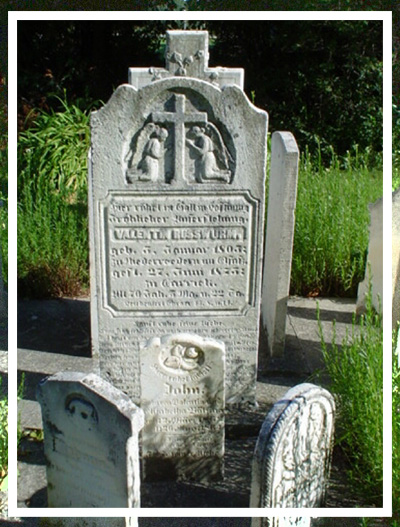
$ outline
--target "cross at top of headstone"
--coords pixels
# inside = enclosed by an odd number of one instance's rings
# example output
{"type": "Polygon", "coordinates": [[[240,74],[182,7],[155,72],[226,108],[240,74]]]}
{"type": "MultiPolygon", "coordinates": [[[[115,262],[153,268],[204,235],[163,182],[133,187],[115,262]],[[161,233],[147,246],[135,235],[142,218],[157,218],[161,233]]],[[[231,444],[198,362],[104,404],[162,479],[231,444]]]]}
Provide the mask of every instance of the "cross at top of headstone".
{"type": "Polygon", "coordinates": [[[129,83],[138,89],[157,80],[175,76],[184,77],[193,77],[207,81],[220,87],[227,85],[236,85],[243,89],[244,79],[244,70],[241,68],[225,68],[221,67],[209,68],[208,63],[209,54],[208,49],[208,31],[176,31],[167,31],[166,64],[166,68],[129,68],[129,83]]]}

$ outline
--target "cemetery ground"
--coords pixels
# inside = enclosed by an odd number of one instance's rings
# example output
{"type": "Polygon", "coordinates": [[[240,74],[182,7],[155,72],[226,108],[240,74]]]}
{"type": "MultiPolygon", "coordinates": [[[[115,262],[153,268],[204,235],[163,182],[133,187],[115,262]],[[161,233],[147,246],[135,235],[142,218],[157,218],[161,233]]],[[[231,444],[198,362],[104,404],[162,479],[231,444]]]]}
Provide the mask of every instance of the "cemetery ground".
{"type": "MultiPolygon", "coordinates": [[[[289,301],[286,354],[284,358],[267,363],[261,354],[257,390],[258,408],[242,412],[227,421],[226,431],[225,478],[222,482],[206,485],[183,482],[141,483],[142,507],[248,507],[251,478],[251,461],[260,426],[270,407],[292,386],[306,380],[327,381],[324,374],[319,379],[316,373],[324,368],[316,312],[317,300],[294,297],[289,301]]],[[[20,374],[24,374],[24,394],[19,406],[21,426],[25,432],[19,448],[19,507],[46,507],[46,480],[39,406],[35,399],[36,386],[43,377],[61,370],[93,371],[97,368],[90,354],[90,336],[89,303],[87,298],[65,298],[50,300],[23,300],[19,302],[18,324],[19,344],[18,358],[20,374]]],[[[368,500],[359,487],[352,485],[346,472],[350,467],[347,459],[340,447],[336,447],[334,453],[332,475],[328,491],[327,507],[379,506],[379,501],[368,500]]],[[[336,320],[337,342],[341,341],[351,326],[354,301],[350,299],[320,299],[320,320],[327,342],[332,339],[332,319],[336,320]]]]}

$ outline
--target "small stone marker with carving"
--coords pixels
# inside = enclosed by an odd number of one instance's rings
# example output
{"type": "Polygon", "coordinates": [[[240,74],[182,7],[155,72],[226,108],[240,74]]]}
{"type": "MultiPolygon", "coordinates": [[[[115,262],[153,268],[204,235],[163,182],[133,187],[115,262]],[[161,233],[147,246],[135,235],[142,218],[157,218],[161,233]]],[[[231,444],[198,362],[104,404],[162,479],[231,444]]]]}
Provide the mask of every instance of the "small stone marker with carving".
{"type": "Polygon", "coordinates": [[[39,384],[37,397],[41,405],[44,431],[44,445],[47,468],[48,490],[48,507],[138,507],[140,500],[140,484],[138,452],[138,435],[144,423],[143,411],[134,405],[127,396],[94,374],[64,372],[47,378],[39,384]]]}
{"type": "Polygon", "coordinates": [[[91,311],[93,355],[99,355],[101,375],[129,395],[136,404],[141,405],[140,358],[139,343],[163,335],[189,333],[224,342],[226,351],[226,405],[255,401],[263,245],[267,124],[267,113],[253,106],[242,90],[244,71],[208,67],[208,33],[203,31],[167,32],[167,69],[130,69],[130,85],[121,85],[102,109],[94,113],[91,120],[92,139],[89,184],[91,259],[91,311]]]}
{"type": "Polygon", "coordinates": [[[283,398],[275,404],[265,419],[258,438],[253,461],[252,484],[250,506],[266,508],[302,508],[321,507],[324,501],[330,468],[333,437],[335,404],[332,395],[326,390],[311,384],[301,384],[289,390],[283,398]]]}
{"type": "Polygon", "coordinates": [[[201,482],[219,479],[223,476],[224,436],[224,382],[225,360],[223,343],[189,334],[177,334],[161,338],[154,338],[142,347],[141,356],[142,408],[145,414],[145,424],[142,434],[142,453],[144,461],[144,476],[148,479],[189,479],[201,482]]]}

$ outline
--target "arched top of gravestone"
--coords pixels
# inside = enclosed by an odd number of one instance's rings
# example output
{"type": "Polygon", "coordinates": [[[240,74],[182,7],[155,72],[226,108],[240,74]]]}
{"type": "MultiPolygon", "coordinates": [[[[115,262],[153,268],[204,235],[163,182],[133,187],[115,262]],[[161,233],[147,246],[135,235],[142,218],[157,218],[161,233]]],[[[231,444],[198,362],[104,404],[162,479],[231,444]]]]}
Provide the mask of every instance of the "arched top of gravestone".
{"type": "Polygon", "coordinates": [[[94,183],[105,188],[132,190],[203,190],[213,188],[220,190],[247,189],[250,197],[258,195],[260,187],[264,185],[266,158],[266,147],[268,116],[266,112],[254,106],[238,86],[227,86],[220,88],[202,80],[184,77],[172,77],[147,85],[138,91],[130,85],[120,85],[103,108],[91,115],[92,140],[96,147],[92,152],[93,164],[102,168],[103,176],[94,183]],[[254,141],[255,134],[264,140],[254,141]]]}
{"type": "Polygon", "coordinates": [[[122,422],[126,423],[126,432],[129,437],[132,428],[142,429],[144,422],[143,412],[132,402],[128,396],[94,373],[70,372],[59,372],[42,380],[37,389],[39,400],[50,400],[54,401],[59,397],[62,402],[59,408],[63,407],[66,414],[71,413],[73,408],[86,408],[88,414],[97,423],[101,414],[103,426],[108,426],[108,420],[107,416],[111,412],[119,414],[119,426],[122,427],[122,422]]]}
{"type": "Polygon", "coordinates": [[[256,447],[254,458],[251,507],[320,507],[325,497],[326,481],[329,473],[333,436],[335,405],[333,397],[327,390],[309,383],[305,383],[296,386],[288,391],[283,398],[275,404],[267,416],[262,426],[256,447]]]}

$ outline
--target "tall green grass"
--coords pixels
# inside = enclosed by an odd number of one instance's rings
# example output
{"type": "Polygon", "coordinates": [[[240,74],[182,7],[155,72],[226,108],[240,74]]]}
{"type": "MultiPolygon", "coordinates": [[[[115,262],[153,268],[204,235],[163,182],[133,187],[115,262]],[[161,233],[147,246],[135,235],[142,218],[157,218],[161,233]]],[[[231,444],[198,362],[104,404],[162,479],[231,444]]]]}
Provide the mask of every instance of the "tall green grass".
{"type": "Polygon", "coordinates": [[[325,365],[331,381],[330,389],[337,400],[338,412],[336,440],[348,454],[352,467],[350,475],[355,483],[372,500],[379,500],[382,495],[383,473],[383,333],[382,316],[373,309],[370,294],[366,298],[366,311],[357,322],[353,318],[352,330],[340,344],[336,343],[336,333],[330,346],[326,344],[320,323],[319,328],[325,365]]]}
{"type": "Polygon", "coordinates": [[[77,106],[62,101],[64,111],[38,114],[33,127],[20,134],[18,145],[18,280],[19,294],[38,297],[45,296],[77,295],[88,286],[88,259],[87,204],[86,190],[87,172],[86,159],[89,146],[89,112],[80,110],[77,106]]]}
{"type": "Polygon", "coordinates": [[[308,154],[303,157],[300,165],[291,279],[291,293],[301,295],[345,296],[356,297],[358,284],[364,277],[369,236],[369,215],[368,204],[383,195],[382,170],[378,167],[370,168],[366,154],[360,155],[356,150],[341,163],[333,156],[330,168],[323,168],[318,160],[312,161],[308,154]]]}

